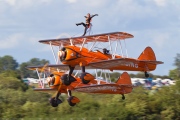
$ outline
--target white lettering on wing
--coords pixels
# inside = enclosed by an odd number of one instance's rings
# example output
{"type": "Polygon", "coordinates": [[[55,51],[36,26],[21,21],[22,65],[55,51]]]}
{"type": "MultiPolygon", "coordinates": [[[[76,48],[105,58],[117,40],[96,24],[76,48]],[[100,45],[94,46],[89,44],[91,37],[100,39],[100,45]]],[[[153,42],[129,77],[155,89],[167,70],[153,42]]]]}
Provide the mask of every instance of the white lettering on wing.
{"type": "Polygon", "coordinates": [[[98,65],[103,66],[110,67],[121,66],[119,65],[124,66],[130,67],[137,68],[138,68],[138,64],[137,63],[129,62],[121,61],[117,61],[112,64],[113,63],[101,63],[98,65]]]}
{"type": "Polygon", "coordinates": [[[105,68],[103,67],[104,65],[106,69],[107,68],[116,67],[117,65],[117,67],[121,66],[125,66],[134,68],[138,68],[138,64],[136,63],[130,62],[120,61],[116,61],[112,63],[111,62],[101,63],[95,65],[97,66],[101,66],[99,67],[105,68]]]}

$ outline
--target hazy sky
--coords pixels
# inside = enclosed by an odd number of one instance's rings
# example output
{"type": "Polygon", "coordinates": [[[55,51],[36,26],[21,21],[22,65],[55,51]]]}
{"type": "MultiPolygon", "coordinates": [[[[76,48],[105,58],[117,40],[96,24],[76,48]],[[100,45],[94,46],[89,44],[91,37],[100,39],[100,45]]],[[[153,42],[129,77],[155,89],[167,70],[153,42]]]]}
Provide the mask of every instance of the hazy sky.
{"type": "Polygon", "coordinates": [[[119,31],[123,32],[127,32],[134,35],[135,37],[126,41],[129,57],[137,58],[147,45],[152,47],[156,55],[157,60],[165,62],[163,63],[165,64],[157,66],[157,69],[151,73],[158,75],[168,75],[170,69],[174,69],[173,63],[177,53],[180,53],[180,0],[0,0],[0,56],[9,55],[13,56],[17,61],[19,63],[26,62],[35,57],[37,58],[50,60],[52,64],[54,62],[53,57],[49,46],[40,43],[37,41],[44,39],[48,39],[60,37],[63,35],[67,35],[72,36],[83,33],[83,27],[77,26],[74,23],[80,22],[84,22],[84,16],[88,13],[95,14],[96,12],[100,16],[93,18],[93,33],[100,33],[115,32],[119,31]]]}

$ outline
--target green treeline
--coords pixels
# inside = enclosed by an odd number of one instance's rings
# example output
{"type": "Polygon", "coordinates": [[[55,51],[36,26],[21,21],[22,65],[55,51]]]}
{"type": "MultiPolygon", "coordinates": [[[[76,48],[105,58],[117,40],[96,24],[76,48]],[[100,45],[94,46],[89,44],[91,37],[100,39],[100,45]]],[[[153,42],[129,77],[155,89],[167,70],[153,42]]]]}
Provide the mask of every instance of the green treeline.
{"type": "MultiPolygon", "coordinates": [[[[140,86],[133,89],[132,93],[125,95],[127,99],[123,100],[121,99],[121,95],[111,95],[93,94],[79,93],[73,92],[72,94],[80,99],[82,101],[73,107],[69,106],[66,99],[68,95],[61,95],[61,98],[64,102],[54,109],[49,103],[48,100],[55,92],[49,93],[34,92],[33,89],[22,82],[23,74],[21,70],[22,69],[19,64],[16,65],[17,61],[11,63],[15,63],[10,65],[10,63],[2,61],[4,57],[0,57],[0,118],[6,120],[13,119],[29,120],[33,119],[42,120],[101,120],[180,120],[180,68],[178,62],[180,63],[180,53],[175,58],[175,63],[176,69],[170,70],[169,77],[176,79],[176,85],[169,86],[167,87],[165,86],[158,90],[147,90],[140,86]]],[[[46,60],[42,60],[36,59],[35,61],[43,62],[42,61],[48,62],[46,60]]],[[[14,60],[12,57],[8,56],[12,61],[14,60]]],[[[30,63],[32,64],[30,59],[26,64],[30,63]]]]}
{"type": "Polygon", "coordinates": [[[71,120],[72,117],[75,120],[79,120],[82,118],[86,118],[92,120],[96,119],[99,120],[100,118],[103,120],[133,120],[146,119],[150,120],[154,119],[155,120],[160,119],[164,120],[165,119],[174,119],[180,120],[180,83],[178,80],[175,85],[168,87],[164,87],[157,91],[152,91],[146,90],[141,87],[134,88],[133,92],[127,95],[125,100],[121,100],[121,95],[109,95],[93,94],[77,93],[73,92],[73,95],[79,98],[82,101],[74,107],[69,106],[66,100],[67,95],[61,95],[61,98],[64,102],[56,108],[51,107],[47,100],[55,93],[45,93],[35,92],[25,84],[19,79],[14,76],[6,76],[7,73],[1,73],[0,76],[0,118],[15,118],[34,119],[42,118],[45,119],[50,119],[55,118],[59,120],[71,120]]]}

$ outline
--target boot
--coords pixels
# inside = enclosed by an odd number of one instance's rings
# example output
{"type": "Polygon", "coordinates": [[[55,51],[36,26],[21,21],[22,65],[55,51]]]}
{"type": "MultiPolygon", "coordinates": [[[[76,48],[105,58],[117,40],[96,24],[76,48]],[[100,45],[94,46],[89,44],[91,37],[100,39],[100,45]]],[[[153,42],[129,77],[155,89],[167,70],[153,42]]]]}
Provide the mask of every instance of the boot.
{"type": "Polygon", "coordinates": [[[81,23],[76,23],[77,26],[83,24],[81,23]]]}

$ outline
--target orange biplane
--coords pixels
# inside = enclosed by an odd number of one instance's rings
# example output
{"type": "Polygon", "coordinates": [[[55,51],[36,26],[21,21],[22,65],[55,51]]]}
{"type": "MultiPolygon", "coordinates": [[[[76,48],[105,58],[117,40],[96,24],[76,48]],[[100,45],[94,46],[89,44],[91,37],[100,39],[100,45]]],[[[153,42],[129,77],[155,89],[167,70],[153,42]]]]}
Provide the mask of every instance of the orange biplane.
{"type": "MultiPolygon", "coordinates": [[[[57,91],[56,96],[52,97],[50,100],[50,102],[51,106],[56,107],[63,102],[59,99],[59,95],[62,93],[68,94],[68,98],[67,100],[70,106],[73,106],[80,102],[80,101],[77,97],[73,96],[72,95],[72,91],[88,93],[92,93],[109,94],[120,94],[122,95],[122,99],[126,99],[125,98],[124,94],[132,93],[131,92],[133,88],[130,77],[127,72],[122,73],[122,74],[115,83],[110,82],[96,79],[92,76],[91,80],[89,83],[85,84],[82,83],[80,78],[79,77],[71,76],[71,79],[72,83],[68,85],[65,85],[63,80],[62,78],[64,74],[64,72],[62,72],[54,71],[53,74],[50,74],[49,77],[45,78],[47,80],[47,84],[50,86],[47,88],[45,88],[45,82],[42,82],[41,84],[41,88],[36,88],[33,90],[37,91],[41,91],[45,92],[50,91],[57,91]]],[[[32,70],[38,69],[31,67],[33,68],[28,68],[32,70]]],[[[37,68],[40,69],[44,69],[40,67],[39,67],[37,68]]]]}
{"type": "Polygon", "coordinates": [[[106,69],[111,71],[116,70],[137,71],[142,71],[145,73],[145,77],[149,77],[149,76],[148,72],[151,71],[155,70],[157,65],[159,64],[163,64],[164,63],[160,61],[156,61],[156,57],[151,47],[146,47],[143,52],[142,52],[138,58],[131,58],[127,56],[129,55],[123,55],[121,41],[125,41],[125,39],[129,38],[133,38],[133,35],[123,32],[111,32],[113,33],[108,33],[92,35],[80,37],[63,38],[57,39],[41,40],[38,42],[46,44],[50,44],[51,48],[52,46],[57,46],[58,48],[58,56],[57,54],[58,60],[55,55],[53,48],[52,49],[53,54],[56,62],[56,65],[48,65],[48,67],[52,67],[58,69],[69,70],[68,76],[67,73],[63,78],[65,82],[68,86],[71,82],[69,75],[70,77],[73,72],[75,68],[76,70],[81,69],[82,72],[81,75],[82,84],[83,83],[85,84],[91,81],[90,79],[83,79],[90,74],[86,72],[85,69],[106,69]],[[108,51],[108,47],[100,48],[104,50],[102,51],[98,50],[94,50],[98,44],[102,45],[104,43],[109,46],[109,50],[108,51]],[[121,56],[118,52],[117,48],[121,48],[121,56]],[[60,65],[59,62],[63,62],[60,65]],[[87,45],[87,47],[84,46],[87,45]],[[114,47],[113,45],[114,42],[114,47]],[[89,49],[88,47],[89,44],[89,49]]]}

